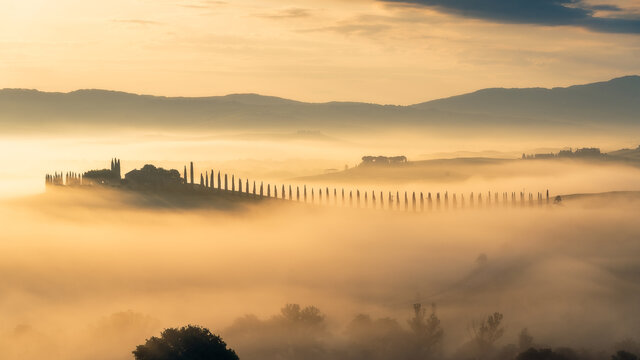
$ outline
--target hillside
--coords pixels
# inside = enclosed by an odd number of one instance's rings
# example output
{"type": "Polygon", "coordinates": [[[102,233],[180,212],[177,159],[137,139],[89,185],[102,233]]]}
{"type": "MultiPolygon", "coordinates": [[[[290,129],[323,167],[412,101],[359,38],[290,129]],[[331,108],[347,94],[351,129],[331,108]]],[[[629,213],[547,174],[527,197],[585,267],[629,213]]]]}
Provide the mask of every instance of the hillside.
{"type": "Polygon", "coordinates": [[[369,165],[364,163],[346,170],[300,178],[302,182],[325,183],[400,184],[404,183],[421,182],[452,183],[465,181],[474,178],[480,178],[495,181],[508,178],[557,176],[585,171],[593,171],[605,173],[609,172],[613,173],[622,167],[630,171],[637,172],[640,167],[640,146],[636,149],[624,149],[608,153],[600,157],[588,157],[537,159],[528,160],[500,158],[466,157],[413,161],[399,164],[381,165],[369,165]]]}
{"type": "Polygon", "coordinates": [[[80,90],[67,93],[52,93],[20,89],[0,89],[0,129],[7,131],[32,131],[59,127],[72,128],[118,127],[192,129],[273,129],[293,131],[306,129],[321,130],[383,130],[407,127],[446,128],[482,128],[496,126],[543,130],[563,127],[640,125],[640,76],[629,76],[604,82],[554,89],[485,89],[473,93],[407,106],[384,105],[350,102],[308,103],[253,94],[242,94],[197,98],[152,96],[101,90],[80,90]]]}
{"type": "Polygon", "coordinates": [[[562,88],[546,89],[542,88],[512,89],[497,88],[480,90],[472,93],[423,103],[414,105],[415,108],[478,114],[488,114],[519,119],[523,121],[537,119],[554,119],[558,121],[567,121],[579,123],[597,122],[636,123],[640,121],[640,76],[628,76],[608,81],[562,88]]]}

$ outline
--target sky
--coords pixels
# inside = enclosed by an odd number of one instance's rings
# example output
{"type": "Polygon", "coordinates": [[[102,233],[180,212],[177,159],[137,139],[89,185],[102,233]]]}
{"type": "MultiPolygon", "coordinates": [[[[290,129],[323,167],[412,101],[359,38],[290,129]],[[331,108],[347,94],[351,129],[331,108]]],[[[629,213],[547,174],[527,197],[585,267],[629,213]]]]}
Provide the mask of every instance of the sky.
{"type": "Polygon", "coordinates": [[[554,87],[608,80],[615,77],[640,73],[640,0],[485,0],[322,0],[227,0],[223,1],[191,0],[0,0],[0,88],[29,88],[47,91],[72,91],[77,89],[96,88],[166,96],[209,96],[236,93],[257,93],[314,102],[334,101],[360,101],[387,104],[411,104],[489,87],[554,87]]]}

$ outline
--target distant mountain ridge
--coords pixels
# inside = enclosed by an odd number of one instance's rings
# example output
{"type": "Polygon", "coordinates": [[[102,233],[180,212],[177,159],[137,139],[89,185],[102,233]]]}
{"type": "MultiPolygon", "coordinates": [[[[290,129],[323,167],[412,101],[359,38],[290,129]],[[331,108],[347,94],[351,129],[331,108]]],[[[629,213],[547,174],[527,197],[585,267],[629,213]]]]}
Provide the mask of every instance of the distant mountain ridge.
{"type": "Polygon", "coordinates": [[[484,126],[535,127],[543,126],[624,125],[640,125],[640,76],[627,76],[608,81],[562,88],[528,88],[516,89],[492,88],[461,95],[405,106],[350,102],[308,103],[276,97],[253,94],[237,94],[207,97],[172,97],[141,95],[115,91],[88,89],[65,93],[18,89],[0,89],[0,129],[29,130],[63,125],[74,126],[115,126],[228,129],[285,129],[289,130],[312,129],[318,130],[339,129],[384,129],[421,126],[428,127],[484,126]]]}
{"type": "Polygon", "coordinates": [[[412,106],[420,108],[436,108],[442,110],[454,110],[460,112],[482,113],[506,116],[528,117],[532,114],[544,118],[559,117],[572,120],[577,120],[602,116],[611,117],[624,121],[636,122],[640,121],[639,115],[640,105],[640,76],[626,76],[608,81],[567,87],[545,88],[525,88],[517,89],[495,88],[484,89],[471,93],[422,103],[412,106]]]}

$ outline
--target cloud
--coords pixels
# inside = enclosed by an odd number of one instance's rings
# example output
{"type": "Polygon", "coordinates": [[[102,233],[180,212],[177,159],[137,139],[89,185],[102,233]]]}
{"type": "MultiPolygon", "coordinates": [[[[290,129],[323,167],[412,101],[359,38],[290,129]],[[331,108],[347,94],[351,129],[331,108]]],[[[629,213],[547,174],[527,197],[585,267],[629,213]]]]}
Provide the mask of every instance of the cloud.
{"type": "Polygon", "coordinates": [[[583,27],[593,31],[615,33],[640,34],[640,17],[626,11],[615,5],[590,5],[578,0],[477,0],[378,0],[387,3],[405,4],[431,7],[443,12],[460,16],[504,23],[531,24],[555,26],[567,25],[583,27]],[[594,15],[596,11],[603,11],[614,12],[621,17],[599,17],[594,15]]]}
{"type": "Polygon", "coordinates": [[[161,22],[149,20],[139,19],[114,19],[113,22],[120,23],[130,24],[141,25],[158,25],[162,24],[161,22]]]}
{"type": "Polygon", "coordinates": [[[262,14],[256,14],[257,18],[258,17],[273,19],[284,19],[301,18],[305,18],[311,16],[310,10],[301,8],[289,8],[272,13],[262,14]]]}
{"type": "Polygon", "coordinates": [[[298,32],[333,32],[344,35],[348,36],[352,35],[369,36],[376,35],[390,28],[390,26],[382,24],[353,24],[345,23],[332,26],[328,26],[324,27],[301,30],[298,32]]]}
{"type": "Polygon", "coordinates": [[[179,3],[178,6],[185,7],[185,8],[202,9],[208,9],[212,7],[225,5],[229,4],[225,1],[220,1],[211,0],[207,1],[202,1],[195,3],[179,3]]]}
{"type": "Polygon", "coordinates": [[[621,11],[623,10],[619,7],[615,5],[599,4],[601,5],[596,5],[590,6],[590,9],[600,11],[621,11]]]}

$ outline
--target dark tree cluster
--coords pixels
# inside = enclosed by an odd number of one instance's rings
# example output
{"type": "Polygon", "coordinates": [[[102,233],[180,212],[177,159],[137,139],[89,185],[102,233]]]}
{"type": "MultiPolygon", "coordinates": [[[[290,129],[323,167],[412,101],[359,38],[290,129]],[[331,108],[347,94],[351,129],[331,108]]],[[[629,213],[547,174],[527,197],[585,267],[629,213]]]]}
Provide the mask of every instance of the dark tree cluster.
{"type": "MultiPolygon", "coordinates": [[[[615,344],[612,349],[599,351],[565,348],[553,348],[535,343],[533,337],[526,328],[519,332],[517,344],[500,344],[506,332],[503,314],[496,312],[470,324],[470,337],[458,348],[445,353],[443,346],[445,331],[436,313],[435,303],[428,311],[420,304],[414,304],[413,313],[404,326],[393,318],[374,318],[366,314],[359,314],[341,331],[329,331],[325,315],[315,306],[302,307],[297,304],[287,304],[274,316],[263,321],[254,315],[246,315],[238,319],[224,331],[226,339],[232,343],[244,360],[416,360],[638,360],[640,345],[631,339],[615,344]]],[[[152,337],[133,351],[136,360],[237,360],[238,356],[220,337],[201,327],[189,326],[178,329],[167,329],[158,337],[152,337]]]]}
{"type": "Polygon", "coordinates": [[[137,346],[133,353],[136,360],[237,360],[239,359],[234,350],[228,348],[225,342],[218,336],[213,334],[207,329],[202,327],[189,325],[178,329],[172,328],[164,330],[159,337],[153,337],[147,340],[145,344],[137,346]]]}
{"type": "Polygon", "coordinates": [[[133,170],[125,174],[125,180],[127,185],[131,187],[152,188],[164,188],[173,186],[177,186],[183,183],[180,173],[176,169],[167,170],[163,168],[158,168],[150,164],[146,164],[140,169],[133,170]]]}

